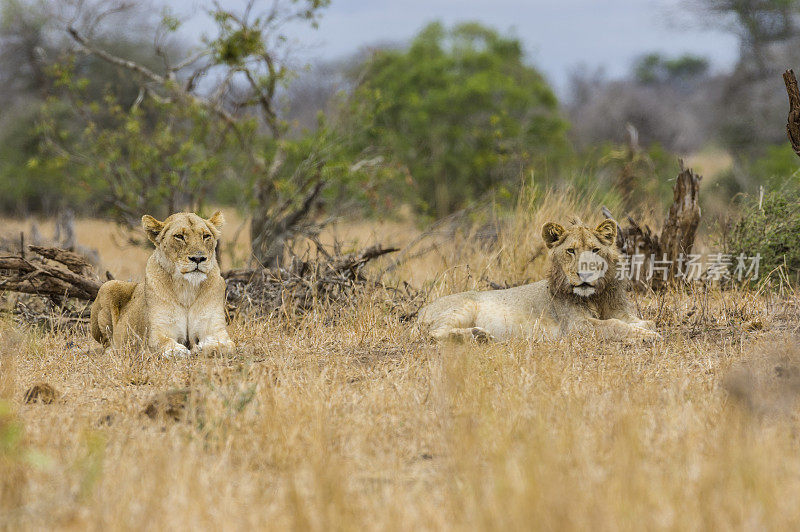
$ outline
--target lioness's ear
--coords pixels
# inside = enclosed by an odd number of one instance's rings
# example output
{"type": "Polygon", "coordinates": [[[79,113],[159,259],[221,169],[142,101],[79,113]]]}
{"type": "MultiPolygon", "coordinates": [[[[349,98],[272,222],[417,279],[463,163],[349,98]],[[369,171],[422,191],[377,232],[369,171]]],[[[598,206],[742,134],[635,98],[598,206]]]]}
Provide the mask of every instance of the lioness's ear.
{"type": "Polygon", "coordinates": [[[617,225],[615,221],[611,219],[607,219],[598,225],[595,229],[595,233],[603,244],[610,245],[615,242],[617,233],[617,225]]]}
{"type": "Polygon", "coordinates": [[[225,222],[223,213],[221,211],[217,211],[206,221],[218,231],[223,227],[225,222]]]}
{"type": "Polygon", "coordinates": [[[547,222],[542,229],[542,237],[547,247],[552,248],[561,238],[564,235],[565,231],[564,227],[559,224],[552,222],[547,222]]]}
{"type": "Polygon", "coordinates": [[[159,221],[153,217],[149,215],[144,215],[141,220],[143,228],[149,240],[155,244],[157,244],[157,239],[159,235],[163,229],[165,225],[164,223],[159,221]]]}

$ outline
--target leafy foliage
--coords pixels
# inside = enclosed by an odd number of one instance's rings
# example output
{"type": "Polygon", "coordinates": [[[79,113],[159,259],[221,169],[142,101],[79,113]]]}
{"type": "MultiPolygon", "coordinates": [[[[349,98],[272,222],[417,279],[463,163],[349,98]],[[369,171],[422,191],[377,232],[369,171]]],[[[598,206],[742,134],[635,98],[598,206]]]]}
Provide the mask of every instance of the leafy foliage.
{"type": "MultiPolygon", "coordinates": [[[[80,205],[84,214],[98,214],[106,205],[93,201],[95,186],[101,196],[106,192],[101,181],[88,180],[81,174],[91,150],[81,152],[81,161],[67,163],[59,153],[54,159],[52,150],[43,148],[47,141],[55,141],[64,147],[76,138],[75,132],[93,115],[100,115],[105,102],[112,100],[129,109],[140,92],[140,83],[109,63],[91,55],[71,54],[62,25],[55,13],[63,5],[39,0],[3,0],[0,4],[0,88],[4,93],[6,104],[0,112],[3,127],[0,131],[0,188],[5,193],[0,196],[0,210],[24,215],[32,211],[51,213],[63,207],[80,205]],[[46,139],[47,132],[60,134],[46,139]],[[86,114],[91,102],[93,111],[86,114]]],[[[98,42],[111,52],[126,56],[150,68],[156,68],[162,61],[153,51],[150,39],[131,32],[98,38],[98,42]]],[[[111,124],[99,119],[95,124],[100,129],[111,124]]],[[[172,46],[163,46],[163,53],[174,51],[172,46]]]]}
{"type": "Polygon", "coordinates": [[[432,23],[420,32],[407,50],[379,50],[366,62],[353,98],[353,120],[363,124],[362,148],[383,152],[391,159],[407,167],[425,211],[445,214],[494,188],[518,179],[525,168],[544,161],[566,149],[566,123],[560,115],[556,98],[544,79],[535,69],[525,64],[521,44],[515,39],[502,37],[492,30],[474,23],[460,25],[448,31],[440,23],[432,23]]]}
{"type": "Polygon", "coordinates": [[[90,84],[88,78],[76,77],[70,62],[55,65],[53,71],[61,96],[49,99],[43,110],[40,130],[47,142],[43,156],[31,160],[32,166],[47,165],[69,177],[65,181],[92,196],[85,198],[97,208],[135,226],[143,212],[162,217],[181,210],[202,210],[204,200],[227,184],[225,178],[220,179],[224,163],[235,157],[230,152],[231,134],[209,118],[209,111],[196,105],[180,105],[143,97],[126,106],[119,96],[109,90],[100,102],[87,95],[90,84]]]}

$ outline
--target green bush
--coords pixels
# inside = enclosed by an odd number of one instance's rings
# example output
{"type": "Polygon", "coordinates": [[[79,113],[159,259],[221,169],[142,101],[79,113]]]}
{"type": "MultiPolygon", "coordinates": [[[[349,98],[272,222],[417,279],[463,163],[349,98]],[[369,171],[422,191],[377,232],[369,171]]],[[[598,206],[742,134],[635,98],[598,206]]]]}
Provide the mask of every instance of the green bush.
{"type": "Polygon", "coordinates": [[[735,257],[741,254],[750,257],[760,254],[760,270],[759,277],[763,277],[777,268],[784,267],[790,279],[796,283],[800,278],[800,187],[793,183],[789,183],[781,188],[765,192],[760,208],[758,195],[741,197],[741,214],[730,226],[724,242],[726,251],[735,257]]]}

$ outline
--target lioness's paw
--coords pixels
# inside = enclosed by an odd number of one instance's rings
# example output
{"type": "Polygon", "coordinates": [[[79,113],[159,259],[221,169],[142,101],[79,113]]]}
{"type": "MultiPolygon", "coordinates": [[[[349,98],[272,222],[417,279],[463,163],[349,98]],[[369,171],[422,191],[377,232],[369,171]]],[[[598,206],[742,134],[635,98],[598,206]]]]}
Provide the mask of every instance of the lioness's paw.
{"type": "Polygon", "coordinates": [[[177,358],[189,356],[191,353],[189,349],[185,346],[181,344],[176,344],[171,346],[167,348],[162,352],[162,356],[166,358],[177,358]]]}
{"type": "Polygon", "coordinates": [[[476,342],[481,343],[487,343],[496,340],[494,336],[484,329],[480,327],[474,327],[471,329],[472,337],[476,342]]]}
{"type": "Polygon", "coordinates": [[[234,342],[229,338],[220,338],[211,336],[200,341],[195,347],[196,351],[205,355],[209,355],[214,353],[225,354],[231,353],[235,348],[234,342]]]}

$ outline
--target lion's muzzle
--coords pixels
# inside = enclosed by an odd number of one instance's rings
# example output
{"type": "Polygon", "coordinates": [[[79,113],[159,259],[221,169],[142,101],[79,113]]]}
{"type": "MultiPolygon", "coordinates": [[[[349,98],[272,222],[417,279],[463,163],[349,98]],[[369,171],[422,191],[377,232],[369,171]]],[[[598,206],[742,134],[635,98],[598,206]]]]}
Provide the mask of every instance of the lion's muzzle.
{"type": "Polygon", "coordinates": [[[581,284],[573,286],[573,293],[579,296],[583,297],[587,297],[592,295],[596,292],[596,288],[591,284],[587,282],[582,282],[581,284]]]}

